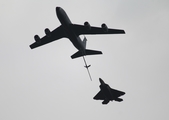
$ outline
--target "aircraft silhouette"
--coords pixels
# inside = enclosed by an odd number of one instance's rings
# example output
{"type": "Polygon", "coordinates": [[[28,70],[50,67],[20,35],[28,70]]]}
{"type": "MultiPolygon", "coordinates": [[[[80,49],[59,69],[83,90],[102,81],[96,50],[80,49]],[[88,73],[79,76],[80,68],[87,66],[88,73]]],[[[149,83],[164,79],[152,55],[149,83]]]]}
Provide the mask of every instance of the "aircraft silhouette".
{"type": "Polygon", "coordinates": [[[99,79],[99,80],[101,84],[99,87],[100,87],[100,90],[97,94],[93,99],[98,100],[103,100],[102,104],[107,104],[110,102],[108,101],[113,101],[114,100],[120,102],[124,100],[120,98],[118,98],[126,93],[124,92],[113,89],[100,78],[99,79]]]}
{"type": "Polygon", "coordinates": [[[56,13],[59,20],[61,24],[60,26],[52,31],[50,31],[47,27],[45,30],[45,36],[41,38],[37,35],[34,36],[35,42],[32,44],[30,46],[31,49],[41,46],[59,39],[64,37],[69,39],[72,43],[78,50],[76,53],[71,56],[72,59],[83,56],[90,55],[102,54],[102,52],[100,51],[86,49],[86,40],[87,42],[86,36],[83,40],[83,42],[80,38],[79,35],[100,34],[124,34],[125,32],[124,30],[116,29],[109,29],[104,23],[100,26],[102,27],[93,27],[87,22],[84,23],[84,25],[72,24],[72,23],[64,10],[60,7],[56,7],[56,13]]]}

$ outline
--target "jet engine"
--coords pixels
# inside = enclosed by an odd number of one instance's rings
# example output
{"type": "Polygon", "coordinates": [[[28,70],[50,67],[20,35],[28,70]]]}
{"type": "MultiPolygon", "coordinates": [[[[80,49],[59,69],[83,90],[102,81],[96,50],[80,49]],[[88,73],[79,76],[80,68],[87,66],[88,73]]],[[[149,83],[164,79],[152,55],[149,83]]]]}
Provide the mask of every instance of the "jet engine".
{"type": "Polygon", "coordinates": [[[41,41],[39,36],[37,35],[35,35],[34,38],[37,43],[40,43],[41,41]]]}
{"type": "Polygon", "coordinates": [[[104,22],[101,26],[104,32],[108,32],[108,28],[106,24],[104,22]]]}
{"type": "Polygon", "coordinates": [[[46,27],[45,32],[46,36],[49,37],[51,36],[51,31],[47,28],[46,27]]]}
{"type": "Polygon", "coordinates": [[[85,28],[88,30],[92,29],[91,28],[90,24],[86,21],[84,24],[85,28]]]}

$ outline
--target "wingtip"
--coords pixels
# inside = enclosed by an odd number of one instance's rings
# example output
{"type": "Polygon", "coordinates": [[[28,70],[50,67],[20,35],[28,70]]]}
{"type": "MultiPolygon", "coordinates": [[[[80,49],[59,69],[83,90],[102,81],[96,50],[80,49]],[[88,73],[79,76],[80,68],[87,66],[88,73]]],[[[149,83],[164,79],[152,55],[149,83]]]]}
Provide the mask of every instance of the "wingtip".
{"type": "Polygon", "coordinates": [[[33,49],[34,49],[33,45],[29,45],[30,48],[33,49]]]}
{"type": "Polygon", "coordinates": [[[33,49],[31,45],[28,46],[32,49],[33,49]]]}

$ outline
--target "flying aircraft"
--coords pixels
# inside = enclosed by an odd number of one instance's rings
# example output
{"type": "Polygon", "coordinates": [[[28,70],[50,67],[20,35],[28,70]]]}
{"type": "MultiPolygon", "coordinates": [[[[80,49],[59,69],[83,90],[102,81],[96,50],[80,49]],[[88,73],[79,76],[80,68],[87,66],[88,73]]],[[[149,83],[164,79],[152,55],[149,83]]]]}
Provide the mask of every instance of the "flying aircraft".
{"type": "Polygon", "coordinates": [[[100,78],[99,79],[99,80],[101,84],[99,87],[100,87],[100,90],[97,94],[93,99],[98,100],[103,100],[102,104],[107,104],[110,102],[108,101],[113,101],[114,100],[120,102],[124,100],[120,98],[118,98],[126,93],[118,90],[113,89],[100,78]]]}
{"type": "Polygon", "coordinates": [[[72,59],[83,56],[90,55],[102,54],[102,52],[100,51],[86,49],[86,40],[87,42],[86,36],[82,41],[81,38],[78,36],[82,35],[99,34],[125,34],[125,32],[124,30],[116,29],[109,29],[105,23],[102,24],[101,27],[92,27],[87,21],[83,23],[85,24],[83,25],[73,24],[70,20],[65,11],[60,7],[56,7],[56,13],[61,25],[52,31],[50,31],[47,27],[45,30],[45,36],[41,38],[37,35],[34,36],[35,42],[29,46],[31,47],[29,48],[33,49],[35,48],[46,44],[62,38],[68,38],[72,43],[78,50],[76,53],[71,56],[72,59]]]}

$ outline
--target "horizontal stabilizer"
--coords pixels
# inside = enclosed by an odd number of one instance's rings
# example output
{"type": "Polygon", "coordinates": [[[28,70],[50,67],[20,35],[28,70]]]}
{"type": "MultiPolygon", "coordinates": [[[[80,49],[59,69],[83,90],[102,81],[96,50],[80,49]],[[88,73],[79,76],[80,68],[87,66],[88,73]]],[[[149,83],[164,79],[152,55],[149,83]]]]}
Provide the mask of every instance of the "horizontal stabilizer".
{"type": "Polygon", "coordinates": [[[86,49],[84,53],[80,51],[77,52],[71,56],[72,59],[83,56],[89,55],[93,55],[102,54],[102,52],[100,51],[92,50],[86,49]]]}
{"type": "Polygon", "coordinates": [[[115,101],[116,101],[120,102],[124,100],[120,98],[116,98],[115,101]]]}
{"type": "Polygon", "coordinates": [[[101,103],[104,104],[108,104],[110,102],[108,101],[110,100],[106,99],[101,103]]]}

